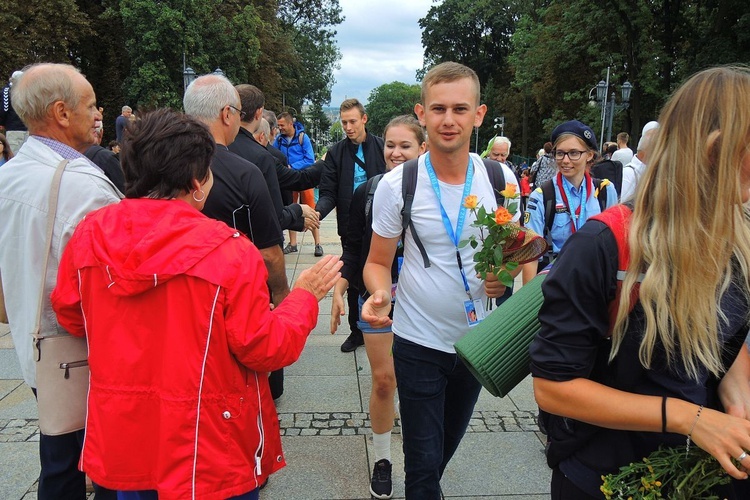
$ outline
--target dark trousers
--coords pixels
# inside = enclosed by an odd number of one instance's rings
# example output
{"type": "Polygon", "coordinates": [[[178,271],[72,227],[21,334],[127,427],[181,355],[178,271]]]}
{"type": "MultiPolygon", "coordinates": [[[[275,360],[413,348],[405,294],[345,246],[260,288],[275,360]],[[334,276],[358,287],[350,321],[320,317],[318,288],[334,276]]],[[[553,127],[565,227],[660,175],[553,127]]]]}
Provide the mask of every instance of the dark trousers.
{"type": "MultiPolygon", "coordinates": [[[[158,500],[158,492],[155,490],[141,490],[139,491],[121,491],[117,492],[116,500],[158,500]]],[[[232,497],[228,500],[259,500],[259,487],[247,493],[232,497]]]]}
{"type": "Polygon", "coordinates": [[[279,398],[283,394],[284,390],[284,370],[282,367],[281,369],[274,371],[269,374],[269,384],[271,395],[274,400],[279,398]]]}
{"type": "MultiPolygon", "coordinates": [[[[358,325],[359,317],[359,302],[358,304],[359,291],[355,283],[349,283],[349,287],[347,293],[348,321],[351,333],[359,333],[361,336],[361,331],[358,325]]],[[[342,237],[341,238],[342,251],[346,244],[346,238],[342,237]]]]}
{"type": "Polygon", "coordinates": [[[403,449],[405,457],[405,491],[407,499],[434,500],[441,498],[439,482],[446,466],[455,452],[468,426],[481,386],[456,355],[431,349],[394,336],[393,352],[402,426],[403,449]]]}
{"type": "MultiPolygon", "coordinates": [[[[41,470],[39,478],[38,495],[38,500],[81,500],[87,497],[86,491],[85,476],[78,468],[84,437],[84,430],[74,432],[57,436],[50,436],[40,433],[39,449],[41,470]]],[[[117,495],[114,491],[94,485],[97,500],[115,500],[117,495]]],[[[32,389],[36,398],[36,389],[32,389]]]]}
{"type": "Polygon", "coordinates": [[[551,500],[598,500],[605,497],[602,496],[598,497],[593,497],[577,487],[572,481],[570,481],[561,470],[557,467],[553,469],[551,481],[551,500]]]}

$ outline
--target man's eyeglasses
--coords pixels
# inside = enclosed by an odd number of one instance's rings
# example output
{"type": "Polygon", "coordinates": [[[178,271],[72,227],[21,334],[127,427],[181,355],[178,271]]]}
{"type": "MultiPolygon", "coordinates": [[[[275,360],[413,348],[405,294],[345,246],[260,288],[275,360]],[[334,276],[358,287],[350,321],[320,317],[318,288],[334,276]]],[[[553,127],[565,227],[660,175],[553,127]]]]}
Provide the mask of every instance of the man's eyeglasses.
{"type": "Polygon", "coordinates": [[[239,113],[240,119],[243,122],[246,115],[246,113],[245,112],[230,104],[228,104],[229,107],[235,110],[239,113]]]}
{"type": "Polygon", "coordinates": [[[582,155],[585,151],[572,150],[568,151],[556,150],[554,156],[557,161],[562,161],[566,155],[572,161],[576,161],[580,159],[582,155]]]}

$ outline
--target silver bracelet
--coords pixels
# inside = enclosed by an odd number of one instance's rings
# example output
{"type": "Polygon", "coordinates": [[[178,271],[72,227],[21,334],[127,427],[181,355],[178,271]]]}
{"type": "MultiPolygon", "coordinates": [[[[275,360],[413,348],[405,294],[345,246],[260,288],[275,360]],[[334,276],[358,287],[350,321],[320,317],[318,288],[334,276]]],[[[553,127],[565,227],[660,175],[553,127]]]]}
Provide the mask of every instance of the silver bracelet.
{"type": "Polygon", "coordinates": [[[699,418],[704,407],[703,405],[700,405],[696,415],[695,419],[686,439],[686,459],[688,455],[690,450],[691,438],[692,433],[694,430],[697,424],[699,418]]]}

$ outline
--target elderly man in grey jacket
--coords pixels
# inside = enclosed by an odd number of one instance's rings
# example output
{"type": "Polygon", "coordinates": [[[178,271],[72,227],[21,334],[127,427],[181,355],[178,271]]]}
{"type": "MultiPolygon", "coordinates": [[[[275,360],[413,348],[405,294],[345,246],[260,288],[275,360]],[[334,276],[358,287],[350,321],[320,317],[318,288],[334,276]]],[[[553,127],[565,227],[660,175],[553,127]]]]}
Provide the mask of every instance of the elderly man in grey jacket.
{"type": "MultiPolygon", "coordinates": [[[[0,213],[4,222],[0,225],[0,269],[10,327],[25,382],[36,392],[37,386],[32,342],[40,295],[42,299],[41,333],[59,333],[59,328],[48,297],[55,285],[59,259],[78,222],[90,211],[120,200],[121,194],[103,172],[82,154],[95,140],[96,121],[102,119],[92,86],[75,67],[59,64],[37,64],[28,68],[11,90],[14,108],[29,130],[30,136],[14,157],[0,169],[0,213]],[[51,183],[57,167],[64,160],[68,160],[62,175],[45,282],[42,290],[43,264],[46,251],[46,229],[51,183]]],[[[41,469],[38,493],[38,499],[86,499],[85,475],[77,469],[83,438],[82,431],[53,436],[42,434],[40,438],[40,455],[41,469]]],[[[98,489],[97,498],[114,498],[114,492],[98,489]]]]}

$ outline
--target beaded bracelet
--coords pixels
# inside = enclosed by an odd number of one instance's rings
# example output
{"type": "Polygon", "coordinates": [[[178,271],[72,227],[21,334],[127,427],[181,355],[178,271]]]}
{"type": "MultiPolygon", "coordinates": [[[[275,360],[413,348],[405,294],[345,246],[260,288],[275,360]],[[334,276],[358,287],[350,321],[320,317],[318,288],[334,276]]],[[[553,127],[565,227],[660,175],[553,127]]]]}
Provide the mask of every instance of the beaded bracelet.
{"type": "Polygon", "coordinates": [[[694,429],[697,424],[699,418],[704,407],[705,406],[701,405],[700,406],[697,412],[695,419],[691,428],[688,434],[687,433],[686,446],[686,458],[689,453],[691,441],[691,436],[694,429]]]}

